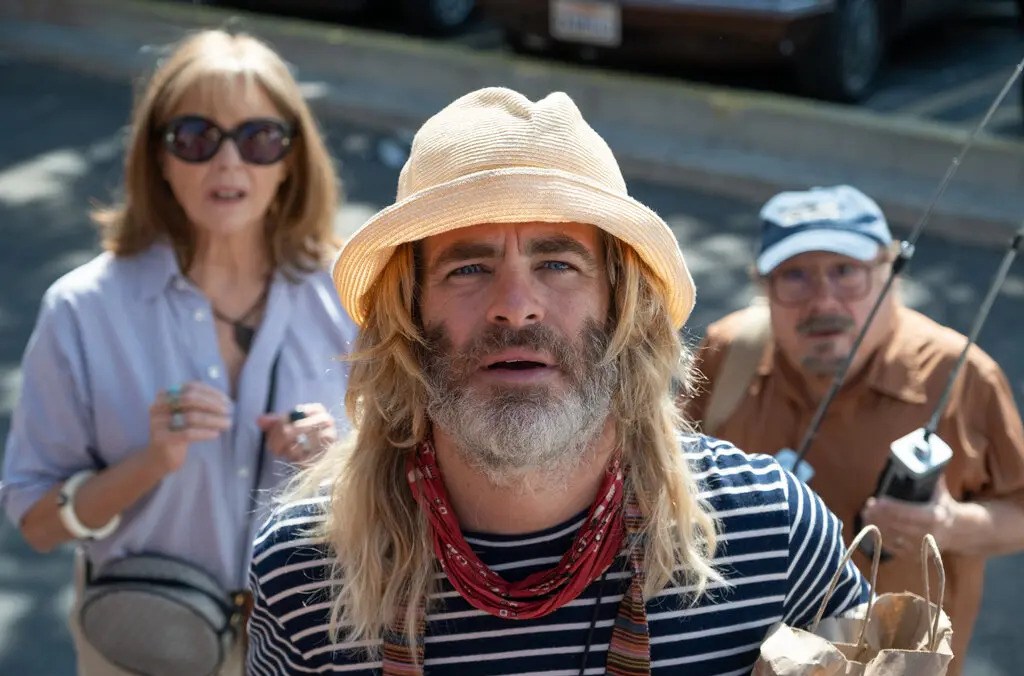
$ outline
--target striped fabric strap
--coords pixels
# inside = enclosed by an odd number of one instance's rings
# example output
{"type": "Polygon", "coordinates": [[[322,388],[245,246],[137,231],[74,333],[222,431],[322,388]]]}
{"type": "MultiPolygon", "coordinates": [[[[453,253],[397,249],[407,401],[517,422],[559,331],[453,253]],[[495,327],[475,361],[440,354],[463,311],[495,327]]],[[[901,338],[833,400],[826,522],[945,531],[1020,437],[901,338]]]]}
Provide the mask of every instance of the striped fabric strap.
{"type": "Polygon", "coordinates": [[[422,676],[422,669],[424,657],[424,640],[426,625],[426,613],[425,602],[421,601],[419,605],[415,650],[410,647],[408,635],[406,630],[405,615],[406,607],[399,608],[395,618],[390,626],[386,628],[383,636],[382,657],[382,666],[383,676],[422,676]]]}
{"type": "Polygon", "coordinates": [[[630,584],[620,604],[614,625],[607,658],[606,674],[610,676],[637,676],[650,674],[650,640],[643,589],[645,582],[645,575],[643,563],[642,516],[637,500],[631,494],[626,504],[624,515],[627,537],[627,544],[632,574],[630,584]]]}
{"type": "MultiPolygon", "coordinates": [[[[629,587],[619,605],[607,656],[606,674],[610,676],[650,676],[650,639],[643,590],[645,579],[643,560],[643,518],[637,499],[630,491],[625,505],[623,517],[625,522],[627,547],[632,574],[629,587]]],[[[384,634],[382,676],[423,676],[424,638],[426,627],[426,606],[422,601],[419,605],[419,617],[415,651],[410,646],[405,627],[405,607],[397,608],[396,618],[384,634]]]]}

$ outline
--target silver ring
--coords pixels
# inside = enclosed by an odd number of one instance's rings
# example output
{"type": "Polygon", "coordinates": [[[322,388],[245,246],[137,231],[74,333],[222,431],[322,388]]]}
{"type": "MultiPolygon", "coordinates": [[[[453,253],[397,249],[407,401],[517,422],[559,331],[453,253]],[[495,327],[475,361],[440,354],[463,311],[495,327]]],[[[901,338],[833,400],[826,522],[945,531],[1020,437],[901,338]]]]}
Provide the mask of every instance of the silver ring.
{"type": "Polygon", "coordinates": [[[299,433],[296,437],[295,441],[299,446],[303,450],[309,452],[311,449],[310,441],[308,437],[305,433],[299,433]]]}
{"type": "Polygon", "coordinates": [[[172,412],[170,420],[169,427],[170,431],[177,432],[186,429],[187,423],[184,412],[180,410],[176,410],[172,412]]]}

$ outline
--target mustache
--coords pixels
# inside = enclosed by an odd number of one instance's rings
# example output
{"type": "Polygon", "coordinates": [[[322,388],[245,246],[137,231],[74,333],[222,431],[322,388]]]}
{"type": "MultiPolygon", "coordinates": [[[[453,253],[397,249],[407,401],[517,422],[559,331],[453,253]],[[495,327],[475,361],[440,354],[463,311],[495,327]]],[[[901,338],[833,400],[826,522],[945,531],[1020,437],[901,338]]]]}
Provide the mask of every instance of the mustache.
{"type": "MultiPolygon", "coordinates": [[[[575,362],[579,359],[569,342],[549,327],[542,324],[535,324],[523,328],[517,329],[496,325],[490,327],[474,338],[462,349],[458,351],[458,361],[465,365],[476,365],[488,355],[508,348],[519,347],[551,355],[555,365],[562,369],[569,370],[576,366],[575,362]]],[[[428,357],[438,358],[447,355],[451,355],[451,341],[443,327],[438,325],[427,328],[424,335],[428,357]]]]}
{"type": "Polygon", "coordinates": [[[854,327],[854,321],[847,316],[832,314],[826,315],[814,315],[802,321],[797,325],[796,330],[800,334],[805,335],[813,333],[834,332],[844,332],[849,330],[854,327]]]}

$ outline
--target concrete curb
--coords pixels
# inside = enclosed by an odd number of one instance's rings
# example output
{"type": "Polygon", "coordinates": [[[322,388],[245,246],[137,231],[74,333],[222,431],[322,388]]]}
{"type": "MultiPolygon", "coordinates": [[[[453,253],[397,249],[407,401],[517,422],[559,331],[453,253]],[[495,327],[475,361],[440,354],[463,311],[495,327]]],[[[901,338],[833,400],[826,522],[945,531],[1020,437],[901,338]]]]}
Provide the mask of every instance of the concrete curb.
{"type": "MultiPolygon", "coordinates": [[[[872,115],[855,109],[781,97],[588,69],[349,28],[179,3],[133,0],[9,0],[0,6],[0,50],[116,78],[132,78],[149,71],[161,50],[189,30],[234,24],[267,40],[292,63],[303,81],[316,83],[314,99],[319,113],[381,129],[413,129],[451,100],[480,86],[509,85],[534,99],[556,89],[570,93],[592,125],[608,140],[628,175],[759,202],[779,190],[816,184],[851,183],[877,198],[896,226],[915,224],[968,135],[966,131],[913,120],[872,115]]],[[[933,214],[927,233],[973,243],[1004,245],[1024,216],[1024,143],[981,134],[933,214]]]]}

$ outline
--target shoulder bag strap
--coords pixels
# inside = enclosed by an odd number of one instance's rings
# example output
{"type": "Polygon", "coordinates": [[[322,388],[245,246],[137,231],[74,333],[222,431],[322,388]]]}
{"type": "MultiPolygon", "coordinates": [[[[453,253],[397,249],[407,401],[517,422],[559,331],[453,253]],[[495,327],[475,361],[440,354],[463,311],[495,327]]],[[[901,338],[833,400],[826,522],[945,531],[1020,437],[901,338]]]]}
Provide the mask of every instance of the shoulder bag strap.
{"type": "MultiPolygon", "coordinates": [[[[245,521],[244,537],[248,540],[252,531],[253,520],[256,514],[258,501],[258,495],[265,464],[267,437],[266,433],[262,431],[258,450],[253,484],[250,496],[251,508],[245,521]]],[[[264,413],[272,413],[276,394],[279,362],[281,357],[280,350],[275,356],[270,369],[269,382],[266,401],[264,408],[264,413]]],[[[241,570],[243,583],[247,579],[248,571],[247,565],[241,570]]]]}
{"type": "Polygon", "coordinates": [[[726,355],[712,385],[712,390],[702,427],[706,434],[714,435],[716,431],[734,412],[746,394],[756,371],[766,345],[770,337],[770,318],[768,304],[762,299],[756,299],[747,310],[741,328],[727,347],[726,355]]]}

